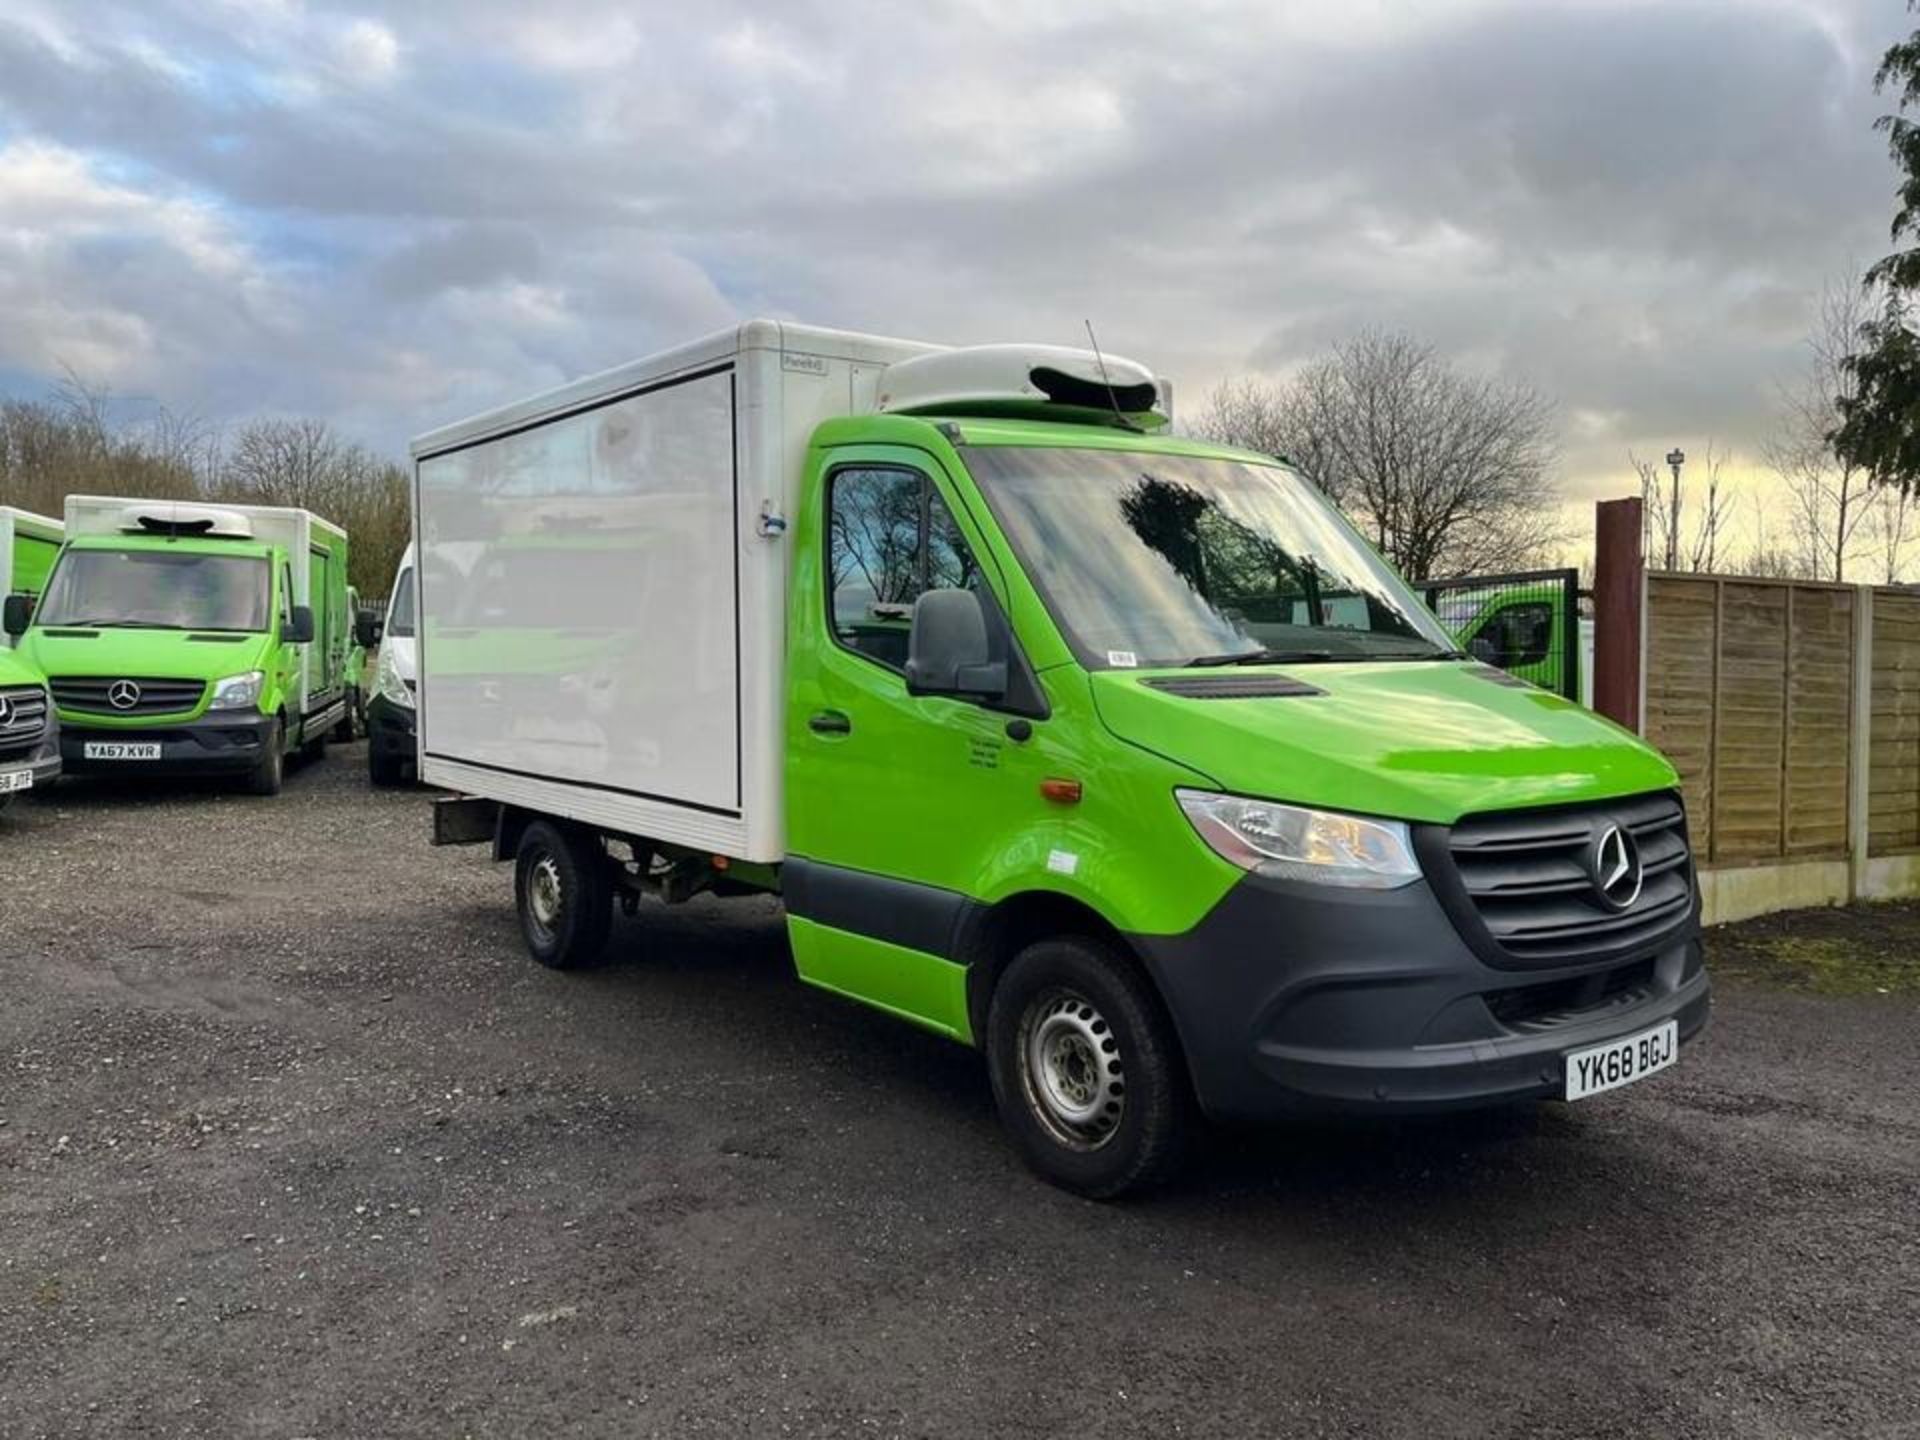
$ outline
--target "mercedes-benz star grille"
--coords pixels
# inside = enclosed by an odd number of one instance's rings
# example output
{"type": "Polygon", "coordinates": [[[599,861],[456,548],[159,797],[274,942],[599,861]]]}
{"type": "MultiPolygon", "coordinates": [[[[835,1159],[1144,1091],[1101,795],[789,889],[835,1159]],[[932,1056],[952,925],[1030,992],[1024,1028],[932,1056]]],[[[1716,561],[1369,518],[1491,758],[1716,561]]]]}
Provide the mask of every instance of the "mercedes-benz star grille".
{"type": "Polygon", "coordinates": [[[107,716],[138,717],[186,713],[197,707],[205,689],[205,681],[132,677],[64,677],[51,681],[55,704],[63,710],[107,716]]]}
{"type": "Polygon", "coordinates": [[[0,762],[24,759],[35,751],[42,741],[47,719],[47,701],[45,692],[37,687],[0,690],[0,762]]]}
{"type": "Polygon", "coordinates": [[[1663,792],[1592,805],[1464,817],[1446,835],[1446,852],[1470,914],[1461,918],[1464,928],[1480,927],[1483,934],[1467,938],[1489,943],[1501,960],[1528,965],[1574,964],[1624,956],[1657,944],[1686,921],[1693,908],[1692,870],[1683,809],[1676,795],[1663,792]],[[1612,831],[1617,827],[1631,842],[1624,846],[1612,831]]]}

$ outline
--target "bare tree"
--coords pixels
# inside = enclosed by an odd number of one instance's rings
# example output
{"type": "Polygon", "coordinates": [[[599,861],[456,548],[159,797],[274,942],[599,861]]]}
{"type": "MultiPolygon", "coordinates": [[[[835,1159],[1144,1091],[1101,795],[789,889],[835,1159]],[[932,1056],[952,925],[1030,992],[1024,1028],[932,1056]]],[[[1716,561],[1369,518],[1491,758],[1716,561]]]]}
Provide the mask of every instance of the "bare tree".
{"type": "Polygon", "coordinates": [[[116,422],[114,402],[108,392],[70,371],[47,401],[13,400],[0,403],[0,499],[26,509],[59,515],[67,495],[75,492],[185,499],[198,493],[198,479],[191,465],[151,443],[150,428],[159,425],[176,428],[191,425],[159,409],[145,425],[129,426],[116,422]]]}
{"type": "Polygon", "coordinates": [[[1535,561],[1565,538],[1558,520],[1553,405],[1523,383],[1468,374],[1450,367],[1430,346],[1404,335],[1370,331],[1342,344],[1277,387],[1241,379],[1218,388],[1195,428],[1208,437],[1284,455],[1346,511],[1405,576],[1417,580],[1441,574],[1515,568],[1535,561]]]}
{"type": "Polygon", "coordinates": [[[1872,545],[1873,562],[1879,584],[1899,584],[1904,570],[1907,549],[1914,537],[1915,513],[1920,507],[1920,497],[1895,487],[1880,487],[1874,494],[1870,503],[1866,526],[1872,545]]]}
{"type": "Polygon", "coordinates": [[[1793,522],[1793,544],[1801,554],[1808,574],[1842,582],[1871,507],[1871,473],[1836,453],[1828,437],[1842,424],[1844,404],[1852,397],[1856,382],[1847,365],[1861,327],[1875,309],[1871,294],[1851,275],[1823,286],[1808,344],[1810,356],[1806,371],[1795,384],[1781,389],[1781,419],[1765,450],[1766,463],[1784,485],[1793,522]]]}
{"type": "Polygon", "coordinates": [[[364,596],[384,595],[410,533],[410,492],[407,471],[340,437],[326,421],[309,418],[273,418],[247,422],[235,432],[217,482],[208,488],[212,498],[306,508],[347,528],[350,538],[350,579],[364,596]]]}
{"type": "Polygon", "coordinates": [[[323,419],[273,419],[250,421],[236,431],[228,449],[218,488],[227,498],[304,508],[326,515],[328,504],[338,498],[348,479],[349,449],[323,419]]]}
{"type": "Polygon", "coordinates": [[[1730,573],[1746,576],[1771,579],[1791,579],[1806,578],[1797,557],[1792,551],[1757,543],[1736,563],[1730,573]]]}

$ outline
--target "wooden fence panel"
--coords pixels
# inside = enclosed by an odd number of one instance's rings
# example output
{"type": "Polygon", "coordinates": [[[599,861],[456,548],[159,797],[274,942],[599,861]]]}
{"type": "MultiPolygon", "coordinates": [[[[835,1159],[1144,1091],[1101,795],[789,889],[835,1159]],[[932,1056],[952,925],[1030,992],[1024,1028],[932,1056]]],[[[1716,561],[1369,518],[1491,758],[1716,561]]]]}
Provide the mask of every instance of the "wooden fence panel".
{"type": "Polygon", "coordinates": [[[1789,591],[1788,661],[1785,711],[1787,728],[1785,759],[1785,852],[1794,857],[1844,855],[1847,844],[1849,745],[1852,704],[1854,593],[1843,589],[1796,588],[1789,591]]]}
{"type": "MultiPolygon", "coordinates": [[[[1697,853],[1709,865],[1845,856],[1848,840],[1849,733],[1851,724],[1855,597],[1850,587],[1737,578],[1649,575],[1648,583],[1645,734],[1680,771],[1697,853]]],[[[1920,735],[1920,694],[1915,695],[1914,725],[1920,735]]],[[[1914,679],[1920,683],[1920,652],[1916,648],[1914,679]]],[[[1920,646],[1920,615],[1915,615],[1914,636],[1920,646]]]]}
{"type": "Polygon", "coordinates": [[[1750,582],[1722,582],[1720,589],[1718,681],[1713,722],[1713,860],[1757,860],[1783,854],[1786,659],[1790,587],[1750,582]]]}
{"type": "Polygon", "coordinates": [[[1712,750],[1718,586],[1712,579],[1652,574],[1648,577],[1644,731],[1648,740],[1671,759],[1680,773],[1693,843],[1698,854],[1707,855],[1711,842],[1713,782],[1712,750]]]}
{"type": "Polygon", "coordinates": [[[1868,773],[1869,853],[1878,854],[1920,848],[1920,596],[1891,590],[1877,590],[1873,598],[1872,703],[1868,773]]]}

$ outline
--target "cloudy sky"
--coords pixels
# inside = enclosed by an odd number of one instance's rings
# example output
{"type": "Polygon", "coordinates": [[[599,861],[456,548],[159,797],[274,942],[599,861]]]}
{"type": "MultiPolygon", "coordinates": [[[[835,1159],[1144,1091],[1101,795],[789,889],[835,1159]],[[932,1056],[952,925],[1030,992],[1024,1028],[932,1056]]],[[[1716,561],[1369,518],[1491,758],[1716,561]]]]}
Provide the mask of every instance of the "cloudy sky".
{"type": "Polygon", "coordinates": [[[1869,78],[1885,45],[1914,23],[1898,0],[1418,0],[1047,0],[901,4],[472,0],[327,5],[289,0],[7,0],[0,12],[0,391],[38,395],[66,366],[117,391],[222,420],[262,413],[317,413],[396,453],[414,431],[759,313],[934,339],[1076,342],[1091,315],[1105,345],[1168,372],[1189,402],[1227,374],[1281,372],[1364,325],[1409,329],[1469,364],[1521,375],[1560,401],[1570,492],[1620,489],[1626,449],[1760,448],[1778,385],[1802,365],[1810,308],[1822,281],[1883,252],[1892,194],[1869,78]]]}

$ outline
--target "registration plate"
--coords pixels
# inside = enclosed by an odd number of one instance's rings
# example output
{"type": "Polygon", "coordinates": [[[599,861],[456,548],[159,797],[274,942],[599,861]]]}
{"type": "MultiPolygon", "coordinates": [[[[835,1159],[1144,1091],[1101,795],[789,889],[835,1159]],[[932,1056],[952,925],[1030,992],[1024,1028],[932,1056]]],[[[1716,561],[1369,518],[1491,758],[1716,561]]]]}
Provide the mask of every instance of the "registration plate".
{"type": "Polygon", "coordinates": [[[29,769],[0,771],[0,794],[9,794],[30,789],[33,784],[33,774],[29,769]]]}
{"type": "Polygon", "coordinates": [[[83,758],[90,760],[124,761],[157,760],[161,757],[161,745],[156,742],[146,743],[124,742],[84,742],[83,758]]]}
{"type": "Polygon", "coordinates": [[[1566,1058],[1564,1098],[1570,1102],[1630,1084],[1671,1065],[1678,1056],[1678,1021],[1669,1021],[1659,1026],[1606,1044],[1569,1054],[1566,1058]]]}

